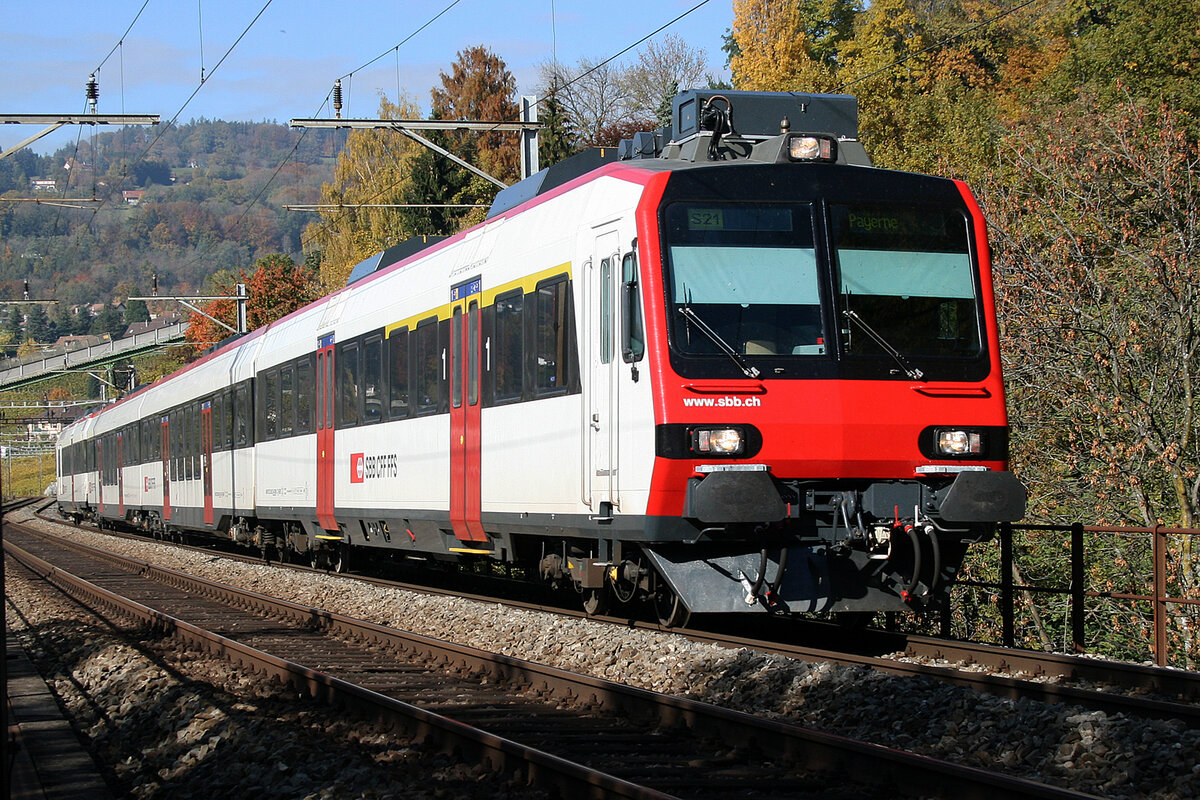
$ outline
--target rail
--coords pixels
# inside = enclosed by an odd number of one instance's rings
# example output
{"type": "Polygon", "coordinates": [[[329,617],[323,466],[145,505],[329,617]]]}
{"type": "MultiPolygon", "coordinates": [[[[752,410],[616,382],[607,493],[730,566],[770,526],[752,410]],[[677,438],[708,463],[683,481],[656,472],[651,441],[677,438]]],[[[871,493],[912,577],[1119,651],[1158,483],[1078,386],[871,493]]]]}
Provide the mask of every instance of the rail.
{"type": "MultiPolygon", "coordinates": [[[[624,720],[649,719],[647,731],[687,730],[690,742],[710,741],[752,750],[767,763],[784,762],[792,768],[826,774],[855,774],[866,787],[919,787],[921,795],[963,798],[1084,798],[1090,795],[1020,777],[954,763],[729,710],[684,697],[672,697],[507,656],[409,633],[210,581],[73,542],[58,540],[55,544],[112,563],[125,563],[121,570],[177,589],[188,596],[189,607],[213,598],[245,611],[293,622],[310,629],[340,634],[339,638],[405,653],[410,660],[426,660],[489,676],[490,681],[512,681],[563,698],[575,698],[624,720]]],[[[454,747],[476,760],[489,759],[494,768],[507,770],[518,760],[529,761],[528,774],[542,786],[572,797],[664,797],[661,793],[536,749],[448,720],[436,723],[417,708],[275,656],[265,658],[251,647],[226,640],[155,609],[148,609],[77,577],[6,540],[4,551],[84,602],[100,601],[140,617],[175,635],[185,634],[198,644],[300,688],[319,700],[332,701],[379,720],[381,710],[416,718],[415,732],[420,738],[451,733],[454,747]]],[[[651,758],[668,779],[684,777],[651,758]]],[[[697,752],[684,750],[684,759],[706,757],[697,752]]]]}

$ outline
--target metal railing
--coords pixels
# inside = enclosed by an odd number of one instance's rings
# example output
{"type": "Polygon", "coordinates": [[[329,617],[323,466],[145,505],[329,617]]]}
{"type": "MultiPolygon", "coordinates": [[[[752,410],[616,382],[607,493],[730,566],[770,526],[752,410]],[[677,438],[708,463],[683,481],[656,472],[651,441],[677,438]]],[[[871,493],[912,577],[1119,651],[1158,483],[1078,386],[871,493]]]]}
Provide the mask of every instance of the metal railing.
{"type": "Polygon", "coordinates": [[[0,369],[0,389],[14,389],[48,374],[58,373],[68,369],[81,369],[95,366],[115,357],[134,355],[141,351],[154,348],[164,344],[182,340],[189,324],[185,321],[118,339],[110,340],[79,348],[19,361],[0,369]]]}
{"type": "MultiPolygon", "coordinates": [[[[1071,649],[1078,653],[1088,652],[1086,619],[1089,600],[1105,599],[1133,603],[1146,603],[1152,606],[1152,638],[1149,642],[1154,661],[1159,666],[1171,665],[1170,635],[1171,606],[1200,606],[1200,595],[1189,597],[1169,595],[1171,576],[1168,571],[1169,537],[1200,537],[1200,529],[1174,528],[1161,525],[1150,527],[1125,527],[1093,526],[1077,523],[1070,525],[1015,525],[1004,523],[999,527],[999,582],[961,580],[956,586],[996,591],[1001,623],[1001,642],[1008,647],[1016,646],[1016,602],[1018,594],[1065,596],[1068,600],[1066,615],[1071,649]],[[1085,534],[1150,535],[1152,570],[1149,580],[1149,593],[1098,591],[1087,586],[1085,558],[1085,534]],[[1018,582],[1013,540],[1014,531],[1060,532],[1069,536],[1069,577],[1065,585],[1027,585],[1025,581],[1018,582]]],[[[950,616],[947,612],[942,619],[942,632],[949,636],[950,616]]]]}

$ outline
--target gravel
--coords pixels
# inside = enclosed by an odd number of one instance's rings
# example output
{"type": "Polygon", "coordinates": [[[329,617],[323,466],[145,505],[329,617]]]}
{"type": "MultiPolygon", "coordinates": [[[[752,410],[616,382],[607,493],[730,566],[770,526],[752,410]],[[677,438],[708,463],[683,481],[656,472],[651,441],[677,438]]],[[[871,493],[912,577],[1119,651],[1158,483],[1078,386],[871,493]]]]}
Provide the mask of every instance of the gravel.
{"type": "MultiPolygon", "coordinates": [[[[229,562],[199,553],[179,551],[159,543],[123,540],[76,528],[65,536],[193,574],[369,621],[665,693],[688,696],[730,708],[776,718],[824,731],[1113,798],[1191,798],[1200,796],[1200,733],[1174,721],[1145,720],[1064,705],[994,697],[928,679],[888,675],[865,668],[806,662],[744,649],[730,650],[661,632],[638,630],[478,602],[370,586],[342,576],[304,574],[269,566],[229,562]]],[[[33,521],[59,534],[63,528],[33,521]]]]}
{"type": "Polygon", "coordinates": [[[88,744],[115,796],[143,799],[209,800],[213,797],[298,798],[388,798],[488,800],[498,798],[541,800],[545,795],[451,757],[425,751],[420,744],[385,729],[350,718],[281,687],[278,683],[235,669],[225,661],[164,638],[135,643],[42,583],[32,583],[10,570],[5,581],[9,623],[88,744]]]}

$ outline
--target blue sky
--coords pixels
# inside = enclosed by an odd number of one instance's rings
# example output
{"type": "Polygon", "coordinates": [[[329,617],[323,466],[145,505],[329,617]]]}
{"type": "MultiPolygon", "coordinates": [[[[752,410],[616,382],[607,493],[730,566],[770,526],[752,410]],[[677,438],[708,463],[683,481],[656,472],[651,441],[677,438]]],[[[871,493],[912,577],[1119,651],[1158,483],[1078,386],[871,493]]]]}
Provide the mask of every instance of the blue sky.
{"type": "MultiPolygon", "coordinates": [[[[353,77],[344,81],[344,116],[375,116],[380,90],[394,100],[398,87],[427,110],[430,88],[463,48],[483,44],[505,60],[523,93],[535,93],[537,65],[556,55],[561,63],[608,58],[697,4],[701,0],[665,0],[659,3],[597,3],[580,0],[532,0],[516,3],[493,0],[463,0],[397,50],[392,49],[453,1],[423,3],[377,0],[341,2],[274,0],[227,57],[226,53],[259,12],[267,0],[96,0],[73,2],[4,0],[0,5],[0,113],[85,113],[85,82],[101,64],[99,113],[159,113],[165,122],[177,114],[199,84],[202,65],[209,79],[178,117],[181,122],[200,117],[252,121],[316,117],[335,79],[353,71],[353,77]],[[359,68],[385,51],[391,51],[368,68],[359,68]],[[145,2],[145,8],[131,30],[125,32],[145,2]]],[[[713,75],[726,77],[721,39],[731,22],[731,0],[712,0],[666,30],[707,54],[713,75]]],[[[70,125],[33,145],[44,154],[75,140],[80,131],[70,125]]],[[[0,125],[0,150],[36,132],[32,125],[0,125]]],[[[624,55],[617,63],[630,63],[637,50],[624,55]]],[[[319,116],[333,116],[328,106],[319,116]]]]}

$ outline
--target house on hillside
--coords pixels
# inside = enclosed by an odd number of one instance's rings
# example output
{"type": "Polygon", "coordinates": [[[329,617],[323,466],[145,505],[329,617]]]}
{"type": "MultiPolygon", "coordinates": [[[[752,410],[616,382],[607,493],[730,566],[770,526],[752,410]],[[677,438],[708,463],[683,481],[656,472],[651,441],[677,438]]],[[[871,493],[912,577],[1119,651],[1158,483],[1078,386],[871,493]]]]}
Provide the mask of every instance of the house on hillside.
{"type": "Polygon", "coordinates": [[[102,341],[100,337],[92,335],[65,335],[59,337],[54,344],[54,349],[60,349],[69,351],[97,344],[102,341]]]}
{"type": "Polygon", "coordinates": [[[56,193],[58,189],[56,180],[46,179],[32,179],[29,184],[34,192],[47,193],[56,193]]]}
{"type": "Polygon", "coordinates": [[[145,190],[122,190],[122,196],[125,202],[130,205],[135,206],[139,205],[145,193],[145,190]]]}

